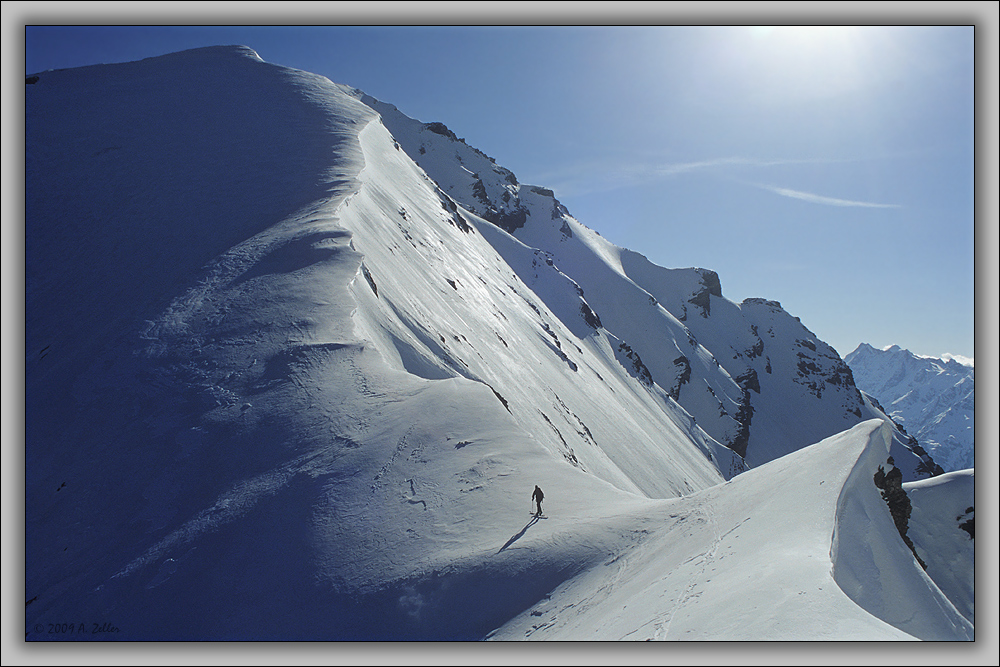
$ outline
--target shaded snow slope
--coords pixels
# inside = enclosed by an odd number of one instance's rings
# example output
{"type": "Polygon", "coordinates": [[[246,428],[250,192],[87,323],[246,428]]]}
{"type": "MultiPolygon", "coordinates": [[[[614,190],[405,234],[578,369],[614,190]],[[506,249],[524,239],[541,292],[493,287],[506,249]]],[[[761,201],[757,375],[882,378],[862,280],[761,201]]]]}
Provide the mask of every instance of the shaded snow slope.
{"type": "Polygon", "coordinates": [[[912,505],[908,534],[915,546],[917,553],[927,564],[927,573],[969,622],[975,624],[975,531],[974,527],[975,509],[975,475],[973,469],[950,472],[931,479],[903,484],[912,505]]]}
{"type": "Polygon", "coordinates": [[[974,467],[975,451],[975,369],[955,361],[919,356],[897,346],[880,351],[863,343],[844,359],[851,367],[858,387],[875,398],[891,418],[901,426],[924,447],[944,470],[953,471],[974,467]]]}
{"type": "MultiPolygon", "coordinates": [[[[532,486],[541,482],[555,498],[588,497],[607,513],[635,496],[674,496],[714,484],[742,469],[742,461],[699,430],[669,398],[635,380],[611,348],[608,336],[586,324],[567,330],[475,230],[480,221],[456,208],[400,150],[371,111],[320,77],[265,64],[242,48],[204,49],[131,64],[43,74],[29,91],[27,357],[26,599],[28,620],[100,612],[130,619],[121,639],[479,637],[501,621],[479,613],[451,626],[437,613],[426,626],[394,597],[392,612],[372,604],[372,618],[400,619],[373,629],[353,607],[356,596],[382,596],[445,570],[488,571],[488,586],[503,588],[506,575],[528,566],[515,548],[499,574],[481,561],[511,539],[510,517],[525,517],[532,486]],[[90,146],[105,120],[80,111],[118,101],[125,110],[100,141],[118,149],[101,152],[90,146]],[[271,183],[272,170],[291,183],[271,183]]],[[[568,567],[553,557],[551,572],[568,567]]]]}
{"type": "MultiPolygon", "coordinates": [[[[731,614],[730,638],[806,636],[821,616],[851,638],[966,637],[913,569],[885,508],[868,502],[875,486],[848,478],[877,423],[865,423],[826,447],[808,448],[749,472],[733,447],[744,391],[683,323],[615,269],[621,252],[567,217],[568,238],[584,239],[560,257],[489,222],[501,209],[463,207],[415,161],[375,111],[326,78],[265,63],[245,47],[212,47],[127,64],[44,72],[27,89],[25,613],[27,640],[327,640],[480,639],[568,587],[587,598],[600,597],[607,562],[635,562],[634,582],[664,577],[663,560],[630,559],[650,542],[665,541],[677,567],[666,599],[636,593],[635,627],[656,623],[665,609],[688,609],[709,571],[684,559],[720,553],[725,533],[752,519],[748,551],[729,544],[743,566],[726,594],[705,597],[698,614],[731,614]],[[760,545],[796,543],[805,530],[817,544],[833,535],[831,495],[857,500],[873,515],[864,537],[880,548],[879,568],[893,574],[885,594],[918,611],[905,623],[888,611],[876,619],[841,593],[829,592],[814,607],[776,587],[774,603],[747,630],[737,629],[732,601],[774,580],[771,569],[798,570],[800,551],[777,549],[761,562],[760,545]],[[114,635],[31,632],[50,623],[101,618],[118,628],[114,635]],[[623,324],[626,311],[605,320],[619,285],[622,303],[648,306],[637,318],[660,332],[647,338],[623,324]],[[687,358],[690,373],[644,348],[666,340],[687,358]],[[619,282],[592,285],[563,266],[588,267],[619,282]],[[534,484],[545,489],[544,519],[529,516],[534,484]],[[821,483],[814,503],[805,492],[826,469],[821,483]],[[801,468],[809,473],[791,485],[782,478],[801,468]],[[714,523],[698,523],[710,506],[714,523]]],[[[546,192],[518,192],[519,202],[534,215],[554,200],[546,192]]],[[[619,618],[615,604],[587,606],[586,624],[619,618]]],[[[838,557],[826,564],[847,562],[859,546],[850,531],[840,533],[838,557]]],[[[852,581],[876,587],[882,574],[856,566],[852,581]]],[[[806,590],[821,579],[812,571],[799,578],[806,590]]],[[[868,608],[882,598],[851,594],[868,608]]]]}

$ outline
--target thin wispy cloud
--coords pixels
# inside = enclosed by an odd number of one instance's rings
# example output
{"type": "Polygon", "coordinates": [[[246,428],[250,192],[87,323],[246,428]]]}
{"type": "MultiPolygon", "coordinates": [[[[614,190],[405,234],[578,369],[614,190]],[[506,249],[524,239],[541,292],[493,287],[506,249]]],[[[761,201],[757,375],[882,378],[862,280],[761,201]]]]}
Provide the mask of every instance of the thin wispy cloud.
{"type": "Polygon", "coordinates": [[[800,164],[812,164],[829,163],[831,160],[811,159],[773,159],[769,160],[740,157],[725,157],[684,163],[671,163],[659,165],[653,169],[653,173],[664,176],[668,176],[702,170],[733,166],[760,167],[782,166],[800,164]]]}
{"type": "Polygon", "coordinates": [[[684,162],[624,161],[620,159],[593,160],[568,164],[556,170],[541,175],[535,180],[545,183],[559,194],[568,195],[583,192],[604,192],[641,185],[658,180],[696,172],[721,171],[727,168],[765,168],[779,166],[814,164],[826,164],[845,161],[834,159],[763,159],[734,156],[684,162]]]}
{"type": "Polygon", "coordinates": [[[757,184],[758,187],[773,192],[778,195],[823,205],[845,207],[884,208],[900,208],[899,204],[889,204],[843,199],[825,196],[771,185],[757,184]]]}

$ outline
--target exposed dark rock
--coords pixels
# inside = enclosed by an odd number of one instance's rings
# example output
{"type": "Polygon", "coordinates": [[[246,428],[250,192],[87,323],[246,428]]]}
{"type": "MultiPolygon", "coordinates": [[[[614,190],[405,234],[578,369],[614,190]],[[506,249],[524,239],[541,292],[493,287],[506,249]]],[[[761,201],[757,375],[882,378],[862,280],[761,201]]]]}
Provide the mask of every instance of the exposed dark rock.
{"type": "Polygon", "coordinates": [[[748,389],[744,387],[740,405],[734,417],[739,425],[739,430],[728,447],[741,456],[745,458],[750,436],[750,428],[754,410],[751,404],[750,394],[748,389]]]}
{"type": "Polygon", "coordinates": [[[487,385],[495,395],[509,413],[513,414],[512,413],[508,404],[507,400],[489,384],[487,385]]]}
{"type": "Polygon", "coordinates": [[[477,177],[472,189],[472,195],[482,204],[487,207],[492,207],[492,203],[489,198],[484,184],[481,178],[477,177]]]}
{"type": "Polygon", "coordinates": [[[690,381],[692,371],[689,359],[683,355],[673,360],[673,365],[680,369],[674,384],[667,392],[674,400],[679,400],[680,388],[690,381]]]}
{"type": "Polygon", "coordinates": [[[758,357],[763,353],[764,345],[763,341],[758,334],[758,330],[756,325],[751,325],[751,331],[756,339],[756,341],[750,349],[746,351],[747,356],[752,359],[758,357]]]}
{"type": "Polygon", "coordinates": [[[925,474],[929,477],[934,477],[945,473],[942,467],[928,457],[927,459],[922,459],[920,463],[916,466],[915,471],[918,473],[925,474]]]}
{"type": "Polygon", "coordinates": [[[39,77],[37,76],[29,76],[31,77],[26,77],[26,85],[29,84],[35,84],[38,80],[39,82],[39,77]]]}
{"type": "Polygon", "coordinates": [[[592,328],[596,330],[603,326],[599,317],[585,301],[581,305],[581,313],[586,323],[592,328]]]}
{"type": "Polygon", "coordinates": [[[367,266],[362,265],[362,271],[365,278],[376,297],[378,296],[378,291],[377,286],[367,266]]]}
{"type": "Polygon", "coordinates": [[[438,190],[438,195],[446,212],[449,214],[449,222],[465,233],[473,233],[473,227],[469,225],[461,214],[456,204],[449,196],[438,190]]]}
{"type": "Polygon", "coordinates": [[[424,125],[425,129],[435,133],[449,138],[458,142],[458,137],[444,124],[440,122],[432,122],[424,125]]]}
{"type": "Polygon", "coordinates": [[[653,379],[647,367],[644,365],[639,356],[632,348],[623,341],[618,348],[632,363],[632,373],[644,384],[650,387],[653,383],[653,379]]]}
{"type": "Polygon", "coordinates": [[[919,564],[926,570],[926,565],[918,555],[912,542],[907,535],[908,522],[912,509],[911,503],[902,486],[902,471],[894,466],[893,458],[889,456],[887,463],[892,466],[888,472],[880,465],[874,476],[874,485],[880,489],[881,496],[887,505],[897,530],[904,542],[910,549],[919,564]]]}
{"type": "Polygon", "coordinates": [[[752,368],[748,368],[748,370],[743,374],[734,379],[745,390],[751,390],[758,394],[761,392],[757,371],[752,368]]]}
{"type": "Polygon", "coordinates": [[[722,297],[721,283],[717,272],[706,269],[698,269],[698,271],[702,277],[701,282],[709,292],[711,294],[718,297],[722,297]]]}
{"type": "MultiPolygon", "coordinates": [[[[800,375],[805,376],[815,373],[818,373],[821,369],[814,361],[806,359],[800,359],[797,365],[800,375]]],[[[798,355],[801,357],[804,355],[798,355]]]]}
{"type": "MultiPolygon", "coordinates": [[[[930,477],[934,477],[945,473],[945,471],[932,458],[913,436],[909,435],[903,425],[889,417],[898,432],[906,437],[905,446],[917,456],[920,460],[915,469],[915,472],[928,475],[930,477]]],[[[888,414],[881,404],[872,396],[864,394],[876,408],[888,416],[888,414]]],[[[859,417],[863,416],[860,409],[853,411],[859,417]]],[[[859,401],[861,399],[859,391],[859,401]]]]}
{"type": "Polygon", "coordinates": [[[554,197],[554,193],[551,189],[545,188],[538,186],[530,186],[529,189],[533,193],[549,197],[554,197]]]}
{"type": "Polygon", "coordinates": [[[511,171],[507,169],[502,167],[497,166],[493,168],[498,174],[502,175],[507,182],[517,187],[518,183],[515,175],[511,171]]]}
{"type": "Polygon", "coordinates": [[[974,507],[969,506],[966,510],[964,514],[955,518],[959,521],[958,528],[968,533],[970,539],[974,539],[974,507]],[[966,516],[967,518],[963,521],[966,516]]]}
{"type": "Polygon", "coordinates": [[[702,317],[707,318],[710,314],[710,293],[706,290],[702,290],[697,293],[688,300],[689,303],[700,308],[702,317]]]}
{"type": "Polygon", "coordinates": [[[838,360],[838,362],[834,364],[834,368],[830,372],[825,382],[838,386],[849,387],[854,386],[854,380],[852,370],[842,361],[838,360]]]}
{"type": "MultiPolygon", "coordinates": [[[[923,447],[921,447],[915,437],[907,435],[908,439],[906,445],[910,450],[920,458],[920,462],[916,468],[917,472],[924,473],[932,477],[944,474],[943,468],[933,460],[923,447]]],[[[901,425],[898,426],[902,429],[901,425]]]]}
{"type": "Polygon", "coordinates": [[[520,207],[512,210],[508,210],[487,212],[482,216],[487,220],[509,233],[511,233],[524,226],[527,217],[527,213],[526,209],[520,207]]]}
{"type": "Polygon", "coordinates": [[[743,304],[764,305],[774,310],[783,310],[779,301],[769,300],[757,297],[752,297],[744,300],[743,304]]]}
{"type": "MultiPolygon", "coordinates": [[[[883,407],[874,396],[866,394],[866,395],[871,402],[876,407],[882,412],[888,414],[883,407]]],[[[897,429],[905,433],[905,431],[901,425],[893,421],[897,429]]]]}
{"type": "Polygon", "coordinates": [[[701,281],[702,289],[695,293],[687,302],[700,308],[702,316],[707,318],[710,314],[710,296],[722,297],[721,284],[718,275],[715,271],[704,269],[696,269],[701,277],[701,281]]]}

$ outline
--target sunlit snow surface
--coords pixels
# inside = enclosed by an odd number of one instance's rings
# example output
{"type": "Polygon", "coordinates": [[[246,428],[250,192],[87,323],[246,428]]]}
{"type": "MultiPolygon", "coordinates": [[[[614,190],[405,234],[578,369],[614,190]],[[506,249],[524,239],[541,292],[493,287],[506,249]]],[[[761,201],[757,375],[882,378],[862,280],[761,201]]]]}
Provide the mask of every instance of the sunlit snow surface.
{"type": "MultiPolygon", "coordinates": [[[[739,320],[743,338],[710,352],[725,336],[705,322],[696,334],[638,283],[616,291],[585,278],[605,276],[625,255],[577,224],[564,237],[586,240],[561,255],[531,245],[553,229],[537,226],[511,236],[460,205],[415,162],[374,111],[350,92],[321,77],[264,63],[250,49],[218,46],[128,64],[46,72],[26,88],[26,639],[33,640],[761,639],[972,639],[971,600],[962,586],[954,606],[921,570],[898,535],[871,477],[892,450],[910,478],[916,467],[881,420],[842,415],[850,388],[838,387],[837,401],[813,402],[803,385],[784,390],[777,373],[805,348],[774,348],[773,384],[757,408],[764,433],[780,432],[765,406],[781,405],[782,392],[843,433],[789,446],[812,426],[792,427],[752,471],[722,441],[736,436],[742,390],[725,367],[744,368],[753,329],[723,300],[708,299],[721,326],[739,320]],[[544,518],[530,517],[534,484],[545,489],[544,518]],[[694,378],[681,384],[680,353],[694,378]]],[[[676,290],[697,289],[705,273],[683,270],[676,290]]],[[[524,194],[525,207],[552,206],[550,194],[524,194]]],[[[774,338],[807,334],[775,325],[774,338]]]]}
{"type": "Polygon", "coordinates": [[[886,454],[887,427],[870,422],[744,474],[727,483],[643,511],[642,521],[633,524],[634,537],[626,548],[610,554],[604,562],[563,585],[491,636],[495,639],[623,640],[805,640],[942,639],[971,638],[971,625],[943,598],[934,584],[916,567],[882,509],[882,500],[870,482],[871,468],[886,454]]]}

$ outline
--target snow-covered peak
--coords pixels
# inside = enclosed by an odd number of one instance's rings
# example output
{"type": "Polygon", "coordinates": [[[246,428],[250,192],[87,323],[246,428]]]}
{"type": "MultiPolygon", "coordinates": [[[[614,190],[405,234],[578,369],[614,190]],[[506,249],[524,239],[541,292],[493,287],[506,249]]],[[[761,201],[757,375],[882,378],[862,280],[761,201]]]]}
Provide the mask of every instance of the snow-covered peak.
{"type": "Polygon", "coordinates": [[[244,58],[263,63],[264,61],[255,50],[245,45],[218,45],[195,48],[162,56],[156,56],[145,60],[158,62],[164,64],[176,64],[185,63],[207,65],[217,64],[219,60],[228,59],[240,59],[244,58]]]}
{"type": "Polygon", "coordinates": [[[948,353],[944,353],[941,357],[942,360],[949,363],[953,362],[965,366],[975,368],[975,362],[974,358],[948,353]]]}
{"type": "Polygon", "coordinates": [[[864,343],[846,357],[859,387],[876,399],[888,415],[929,451],[936,462],[946,470],[958,470],[974,467],[975,368],[955,360],[916,355],[896,345],[880,350],[864,343]]]}

